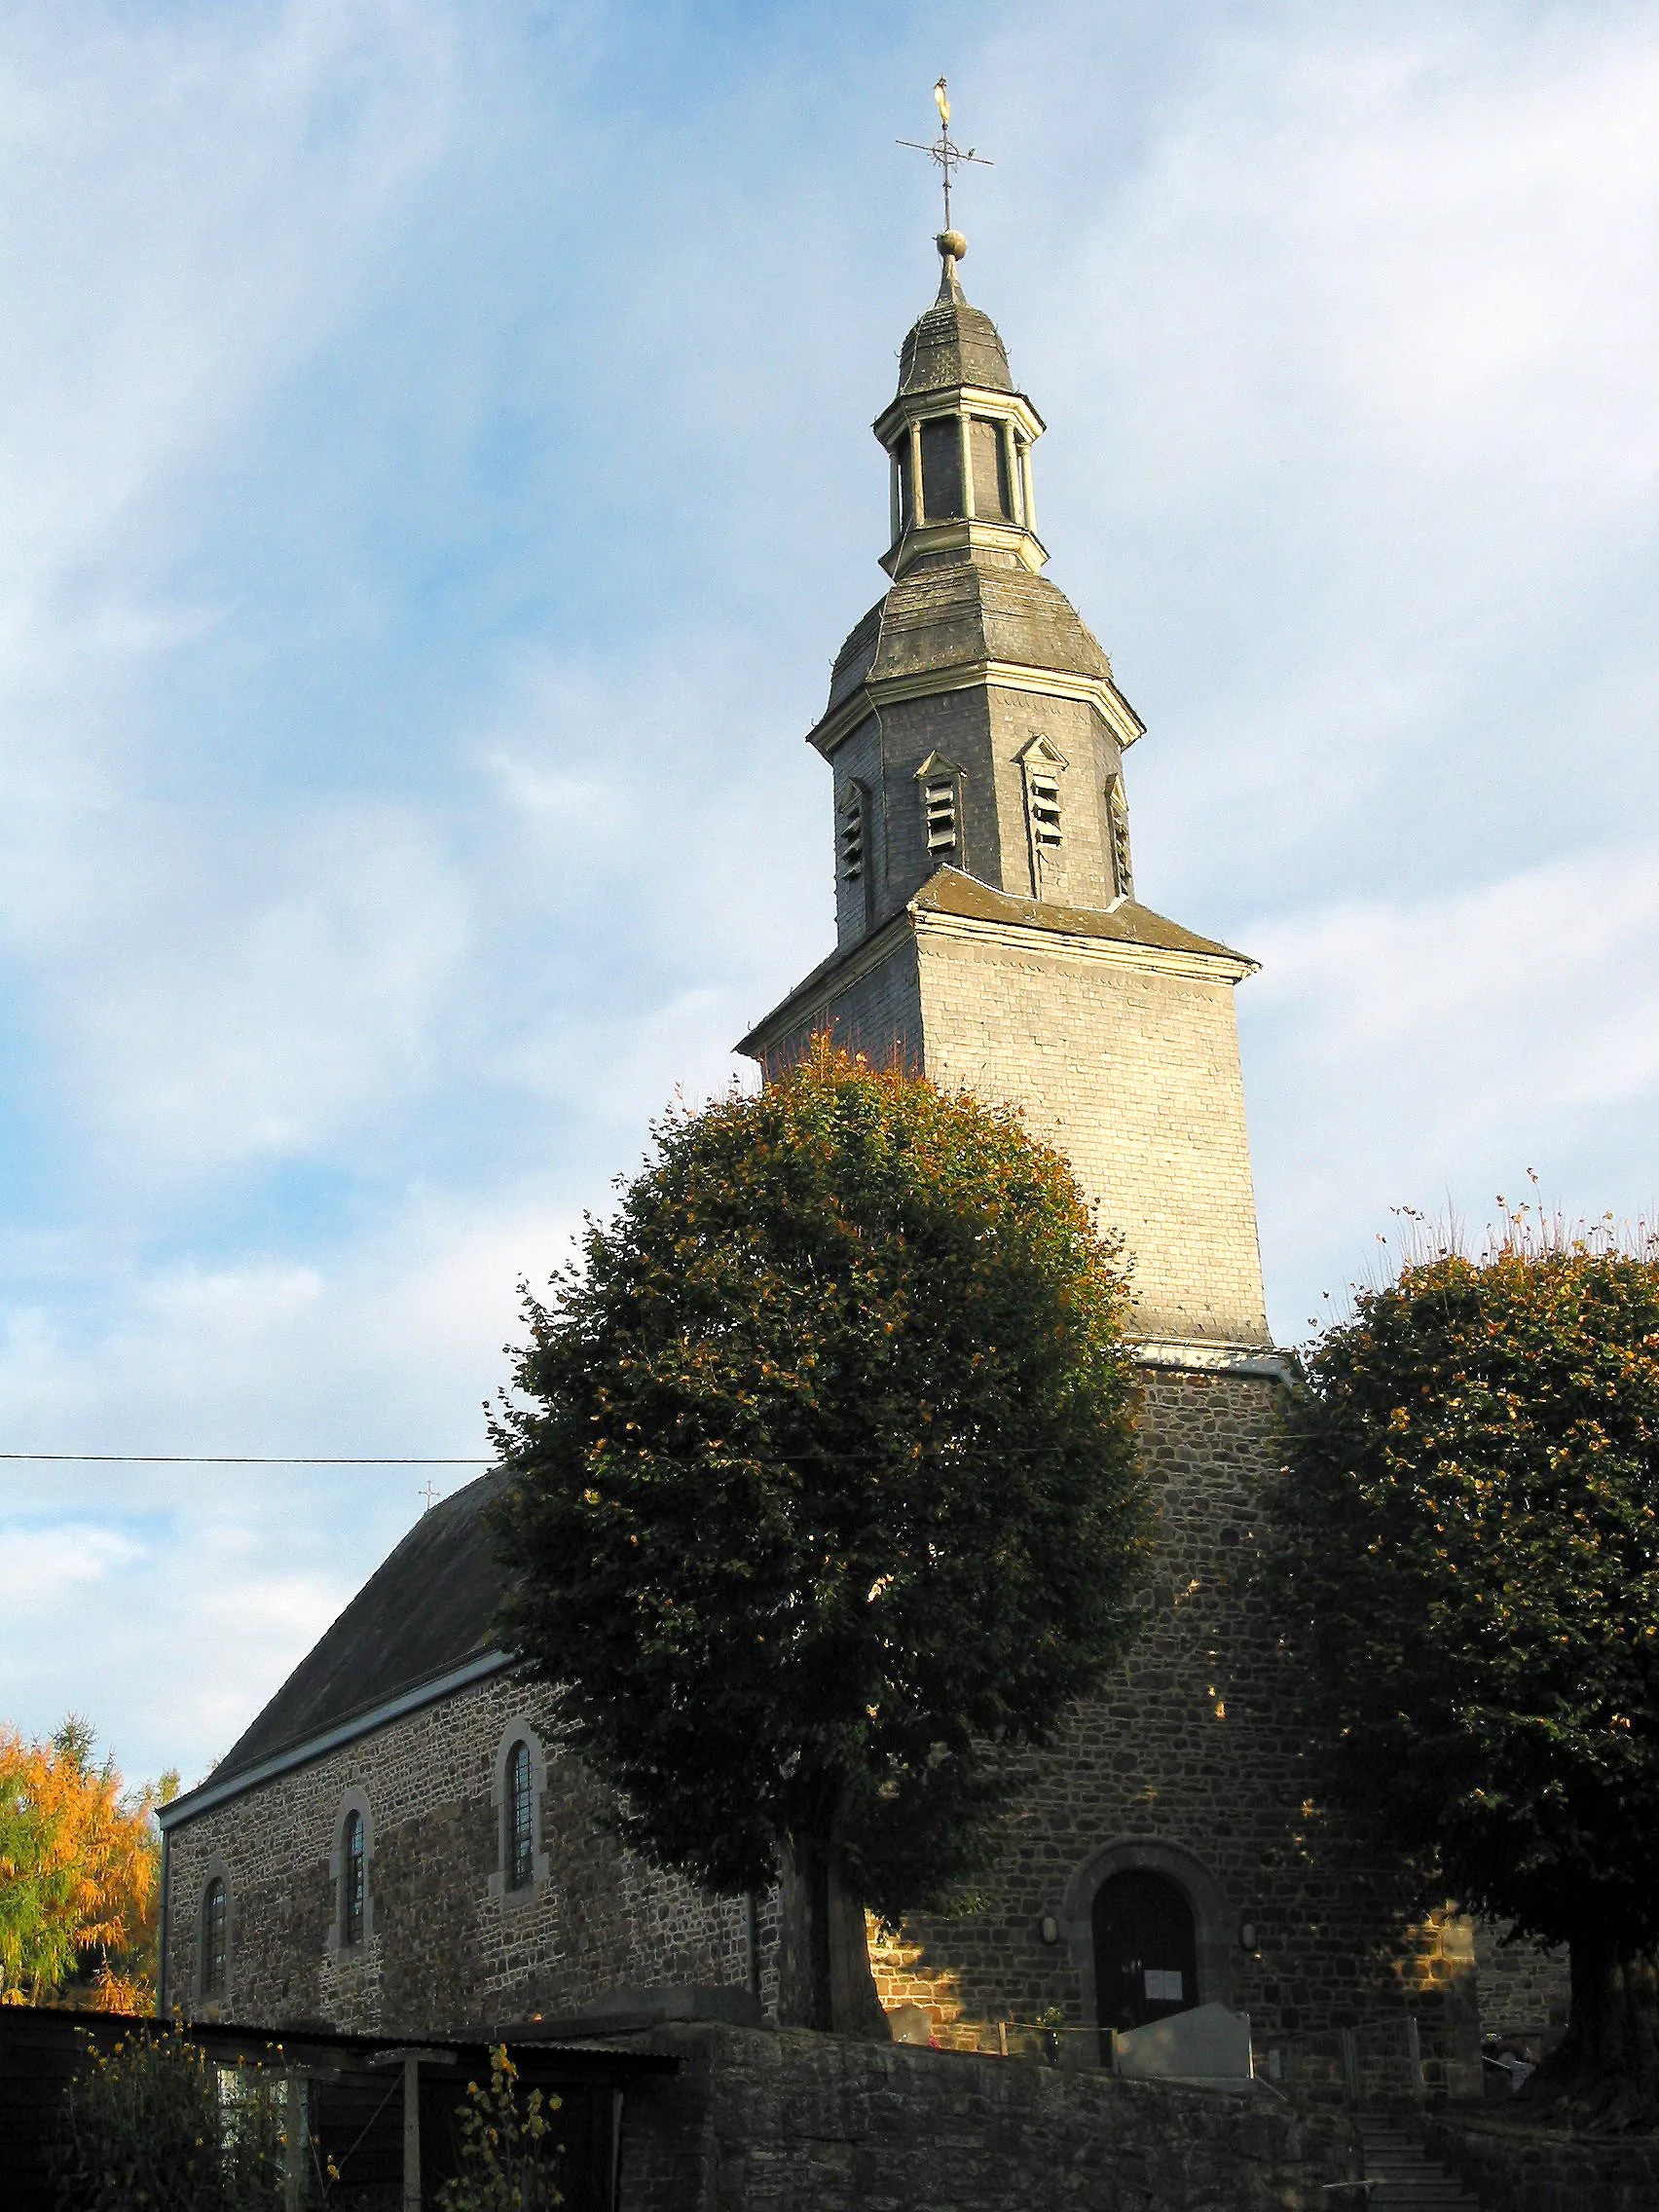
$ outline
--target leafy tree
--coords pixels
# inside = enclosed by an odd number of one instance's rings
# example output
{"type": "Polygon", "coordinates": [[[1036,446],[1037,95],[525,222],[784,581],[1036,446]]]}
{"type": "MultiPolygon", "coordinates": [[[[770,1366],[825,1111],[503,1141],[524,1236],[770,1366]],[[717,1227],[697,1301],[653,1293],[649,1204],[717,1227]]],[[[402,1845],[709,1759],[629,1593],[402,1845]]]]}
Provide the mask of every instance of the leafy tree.
{"type": "Polygon", "coordinates": [[[514,1477],[502,1517],[507,1555],[521,1575],[504,1633],[533,1670],[561,1688],[568,1738],[620,1792],[622,1835],[655,1861],[726,1894],[786,1878],[792,2015],[818,2026],[880,2023],[863,1935],[866,1904],[887,1919],[936,1899],[977,1862],[1016,1748],[1040,1743],[1122,1654],[1148,1524],[1132,1440],[1136,1390],[1124,1334],[1127,1296],[1119,1246],[1100,1237],[1062,1158],[1027,1137],[1014,1115],[820,1046],[806,1063],[760,1091],[672,1113],[654,1129],[655,1155],[542,1304],[526,1296],[529,1336],[495,1440],[514,1477]]]}
{"type": "Polygon", "coordinates": [[[1311,1351],[1290,1422],[1289,1460],[1278,1504],[1284,1618],[1305,1657],[1336,1790],[1408,1851],[1424,1853],[1458,1900],[1527,1937],[1570,1947],[1571,2023],[1554,2078],[1624,2114],[1653,2109],[1659,2090],[1659,1891],[1653,1850],[1659,1830],[1659,1257],[1523,1232],[1519,1220],[1480,1263],[1447,1250],[1406,1266],[1395,1282],[1360,1295],[1352,1320],[1330,1330],[1311,1351]]]}
{"type": "Polygon", "coordinates": [[[112,2010],[148,2010],[154,1998],[159,1853],[152,1809],[177,1789],[177,1775],[165,1776],[161,1787],[129,1793],[111,1759],[94,1763],[94,1737],[87,1722],[72,1714],[50,1742],[26,1742],[16,1730],[0,1726],[0,2003],[78,2002],[112,2010]]]}

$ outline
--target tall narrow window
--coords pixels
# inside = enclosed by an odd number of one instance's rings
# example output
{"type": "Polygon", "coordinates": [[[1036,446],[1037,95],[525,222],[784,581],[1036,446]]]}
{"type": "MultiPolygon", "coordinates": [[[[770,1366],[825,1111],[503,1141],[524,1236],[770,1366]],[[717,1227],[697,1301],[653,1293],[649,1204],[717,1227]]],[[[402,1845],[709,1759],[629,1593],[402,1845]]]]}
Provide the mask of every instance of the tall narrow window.
{"type": "Polygon", "coordinates": [[[1057,848],[1061,841],[1059,788],[1057,778],[1050,771],[1032,769],[1028,779],[1028,790],[1032,839],[1039,848],[1057,848]]]}
{"type": "Polygon", "coordinates": [[[960,417],[952,416],[929,420],[921,424],[922,489],[926,520],[930,523],[962,517],[964,510],[963,458],[960,417]]]}
{"type": "Polygon", "coordinates": [[[1133,898],[1133,885],[1126,804],[1121,778],[1115,776],[1108,787],[1107,799],[1115,896],[1122,898],[1133,898]]]}
{"type": "Polygon", "coordinates": [[[898,504],[898,529],[901,534],[907,532],[916,525],[916,487],[913,480],[911,445],[907,431],[902,431],[898,442],[892,450],[897,475],[898,504]]]}
{"type": "Polygon", "coordinates": [[[202,1988],[204,1999],[223,1998],[227,1987],[227,1893],[225,1881],[216,1875],[209,1881],[203,1894],[202,1913],[202,1988]]]}
{"type": "Polygon", "coordinates": [[[940,778],[927,782],[924,793],[927,850],[930,857],[954,850],[958,843],[958,814],[955,779],[940,778]]]}
{"type": "Polygon", "coordinates": [[[1012,520],[1013,506],[1006,443],[1000,423],[975,418],[969,423],[974,493],[974,512],[977,517],[1012,520]]]}
{"type": "Polygon", "coordinates": [[[865,820],[863,794],[855,785],[848,792],[843,802],[839,839],[839,871],[843,880],[854,883],[863,879],[865,866],[865,820]]]}
{"type": "Polygon", "coordinates": [[[360,1813],[354,1809],[348,1813],[342,1835],[341,1872],[341,1936],[344,1944],[352,1945],[362,1943],[365,1931],[366,1872],[364,1822],[360,1813]]]}
{"type": "Polygon", "coordinates": [[[513,1745],[507,1759],[505,1818],[507,1888],[520,1891],[533,1883],[535,1867],[534,1798],[531,1751],[522,1739],[513,1745]]]}

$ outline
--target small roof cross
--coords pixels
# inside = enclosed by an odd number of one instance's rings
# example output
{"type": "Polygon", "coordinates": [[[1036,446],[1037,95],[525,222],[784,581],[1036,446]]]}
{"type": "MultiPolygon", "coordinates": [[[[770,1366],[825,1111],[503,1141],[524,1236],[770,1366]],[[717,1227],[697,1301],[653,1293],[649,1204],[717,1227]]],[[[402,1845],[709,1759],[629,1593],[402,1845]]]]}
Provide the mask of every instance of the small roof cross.
{"type": "Polygon", "coordinates": [[[937,140],[922,142],[900,139],[896,143],[927,153],[942,171],[944,233],[949,234],[952,228],[950,203],[952,177],[955,171],[967,162],[981,166],[995,166],[988,158],[978,156],[973,148],[963,151],[949,136],[950,107],[945,77],[941,75],[933,91],[940,121],[940,129],[937,140]]]}

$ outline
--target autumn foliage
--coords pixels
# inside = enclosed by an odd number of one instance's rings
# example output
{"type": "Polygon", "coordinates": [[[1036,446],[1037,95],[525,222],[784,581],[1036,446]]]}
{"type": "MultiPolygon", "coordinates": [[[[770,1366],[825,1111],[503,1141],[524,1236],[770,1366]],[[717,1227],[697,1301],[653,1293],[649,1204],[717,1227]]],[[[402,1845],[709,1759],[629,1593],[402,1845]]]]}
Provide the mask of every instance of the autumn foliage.
{"type": "Polygon", "coordinates": [[[159,1850],[151,1812],[177,1782],[129,1792],[110,1759],[93,1763],[92,1730],[73,1717],[49,1741],[27,1741],[15,1729],[0,1724],[0,2003],[76,2003],[113,2011],[143,2011],[153,2005],[159,1850]]]}
{"type": "Polygon", "coordinates": [[[1436,1251],[1358,1298],[1355,1313],[1312,1347],[1291,1419],[1289,1463],[1279,1503],[1282,1619],[1305,1662],[1334,1788],[1395,1842],[1425,1855],[1452,1895],[1525,1937],[1570,1947],[1572,2026],[1555,2075],[1627,2118],[1659,2111],[1659,1254],[1527,1228],[1518,1218],[1484,1259],[1436,1251]]]}

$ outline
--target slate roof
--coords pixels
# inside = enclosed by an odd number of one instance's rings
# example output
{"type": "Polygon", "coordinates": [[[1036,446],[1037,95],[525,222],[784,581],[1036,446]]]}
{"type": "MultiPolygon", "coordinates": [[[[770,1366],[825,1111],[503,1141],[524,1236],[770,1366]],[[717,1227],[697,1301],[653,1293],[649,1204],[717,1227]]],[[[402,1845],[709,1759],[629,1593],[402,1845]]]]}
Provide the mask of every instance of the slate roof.
{"type": "Polygon", "coordinates": [[[487,1654],[494,1647],[491,1627],[508,1579],[496,1555],[484,1511],[505,1485],[506,1475],[493,1471],[469,1483],[424,1514],[211,1773],[214,1785],[487,1654]]]}
{"type": "Polygon", "coordinates": [[[1107,909],[1086,908],[1042,903],[1002,892],[947,865],[934,874],[910,903],[916,910],[1007,924],[1223,959],[1254,972],[1258,964],[1234,948],[1192,932],[1131,899],[1120,900],[1107,909]]]}
{"type": "Polygon", "coordinates": [[[1064,594],[1046,577],[1021,568],[984,566],[961,557],[936,566],[918,565],[907,571],[861,620],[842,645],[833,667],[827,714],[837,708],[865,682],[995,661],[1113,681],[1110,659],[1064,594]]]}
{"type": "Polygon", "coordinates": [[[1106,909],[1083,908],[1042,903],[1007,894],[947,865],[935,873],[902,911],[866,938],[827,957],[733,1049],[757,1059],[764,1051],[760,1039],[818,998],[842,963],[867,956],[870,947],[890,934],[913,926],[914,913],[935,913],[1202,956],[1224,962],[1246,974],[1255,972],[1259,963],[1231,947],[1188,930],[1132,900],[1122,900],[1106,909]]]}
{"type": "Polygon", "coordinates": [[[967,385],[1012,392],[1014,388],[1003,343],[990,317],[967,302],[951,260],[946,260],[937,300],[908,331],[901,352],[899,395],[967,385]]]}

